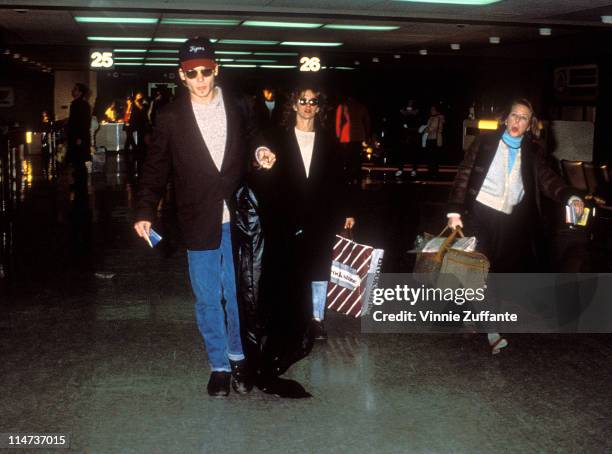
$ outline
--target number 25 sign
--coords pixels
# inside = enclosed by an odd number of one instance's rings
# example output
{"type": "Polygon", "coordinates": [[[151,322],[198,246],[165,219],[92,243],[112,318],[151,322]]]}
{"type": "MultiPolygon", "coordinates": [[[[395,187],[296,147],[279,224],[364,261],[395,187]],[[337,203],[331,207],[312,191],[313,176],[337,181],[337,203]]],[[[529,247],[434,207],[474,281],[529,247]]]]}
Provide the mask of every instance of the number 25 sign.
{"type": "Polygon", "coordinates": [[[300,72],[318,72],[321,68],[321,63],[319,57],[309,57],[305,56],[300,59],[300,72]]]}
{"type": "Polygon", "coordinates": [[[112,68],[114,64],[113,51],[95,50],[90,53],[90,69],[108,69],[112,68]]]}

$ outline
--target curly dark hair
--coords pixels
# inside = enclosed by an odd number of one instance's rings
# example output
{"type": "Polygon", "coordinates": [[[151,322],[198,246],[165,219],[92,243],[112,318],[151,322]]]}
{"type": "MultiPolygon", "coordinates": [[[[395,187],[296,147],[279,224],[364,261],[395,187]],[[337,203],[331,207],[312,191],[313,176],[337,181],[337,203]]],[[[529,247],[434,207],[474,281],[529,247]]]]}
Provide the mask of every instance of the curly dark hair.
{"type": "Polygon", "coordinates": [[[308,84],[304,84],[292,91],[284,107],[282,121],[281,123],[283,127],[290,128],[296,125],[296,115],[294,109],[294,107],[307,90],[313,91],[319,101],[318,108],[319,106],[319,111],[316,117],[318,122],[317,126],[322,127],[325,125],[327,114],[327,97],[319,88],[308,84]]]}

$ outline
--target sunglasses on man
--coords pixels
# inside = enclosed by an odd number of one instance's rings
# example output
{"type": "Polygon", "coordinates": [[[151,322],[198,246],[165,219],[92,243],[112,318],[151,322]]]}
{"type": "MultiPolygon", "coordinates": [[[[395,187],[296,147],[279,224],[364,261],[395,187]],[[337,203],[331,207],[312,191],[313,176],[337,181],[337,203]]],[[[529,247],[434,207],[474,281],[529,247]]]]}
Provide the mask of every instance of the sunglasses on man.
{"type": "Polygon", "coordinates": [[[313,106],[317,106],[319,105],[319,101],[318,98],[309,98],[311,99],[304,98],[300,98],[298,101],[299,104],[303,106],[308,105],[313,106]]]}
{"type": "Polygon", "coordinates": [[[209,68],[205,68],[203,69],[192,69],[184,71],[185,76],[189,79],[193,79],[197,77],[198,73],[200,73],[203,77],[207,78],[213,75],[214,71],[214,69],[209,68]]]}

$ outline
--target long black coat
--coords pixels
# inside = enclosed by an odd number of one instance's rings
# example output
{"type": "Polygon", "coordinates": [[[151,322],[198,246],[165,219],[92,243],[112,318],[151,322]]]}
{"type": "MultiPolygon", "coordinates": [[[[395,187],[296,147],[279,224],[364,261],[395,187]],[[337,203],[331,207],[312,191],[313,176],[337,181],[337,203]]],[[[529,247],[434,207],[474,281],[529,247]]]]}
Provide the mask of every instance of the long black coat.
{"type": "Polygon", "coordinates": [[[309,177],[308,179],[293,128],[278,130],[273,136],[269,136],[267,144],[277,155],[276,165],[269,171],[252,174],[250,183],[258,197],[258,208],[264,236],[264,246],[259,296],[256,309],[257,331],[262,333],[260,347],[264,352],[264,369],[273,369],[273,375],[279,375],[292,364],[308,354],[313,343],[309,328],[312,317],[311,284],[312,280],[329,280],[334,234],[342,229],[344,219],[352,214],[351,203],[334,137],[323,131],[316,132],[309,177]]]}
{"type": "Polygon", "coordinates": [[[282,245],[295,250],[297,263],[301,274],[308,281],[323,281],[329,279],[333,243],[335,234],[341,231],[346,217],[352,216],[353,204],[343,171],[341,158],[335,138],[323,130],[316,130],[312,159],[308,178],[303,161],[294,129],[280,129],[271,139],[271,147],[277,155],[277,162],[268,176],[267,186],[260,200],[263,207],[264,227],[279,238],[271,238],[272,242],[282,237],[290,246],[282,245]]]}

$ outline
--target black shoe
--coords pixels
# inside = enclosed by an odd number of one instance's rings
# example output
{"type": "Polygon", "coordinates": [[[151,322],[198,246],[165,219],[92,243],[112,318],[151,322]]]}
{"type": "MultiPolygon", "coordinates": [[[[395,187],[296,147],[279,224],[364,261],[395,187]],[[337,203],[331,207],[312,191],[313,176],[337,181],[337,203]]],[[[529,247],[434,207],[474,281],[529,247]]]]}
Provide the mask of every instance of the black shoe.
{"type": "Polygon", "coordinates": [[[252,390],[253,386],[252,382],[249,377],[246,360],[242,360],[238,361],[230,361],[232,371],[231,374],[231,383],[232,387],[236,393],[241,394],[247,394],[252,390]]]}
{"type": "Polygon", "coordinates": [[[313,330],[312,329],[314,339],[317,340],[327,340],[327,333],[324,327],[324,325],[322,321],[317,320],[313,320],[312,322],[312,326],[313,330]]]}
{"type": "Polygon", "coordinates": [[[210,378],[207,386],[207,390],[209,395],[215,397],[225,397],[229,395],[230,389],[230,385],[231,373],[226,371],[213,371],[210,376],[210,378]]]}

